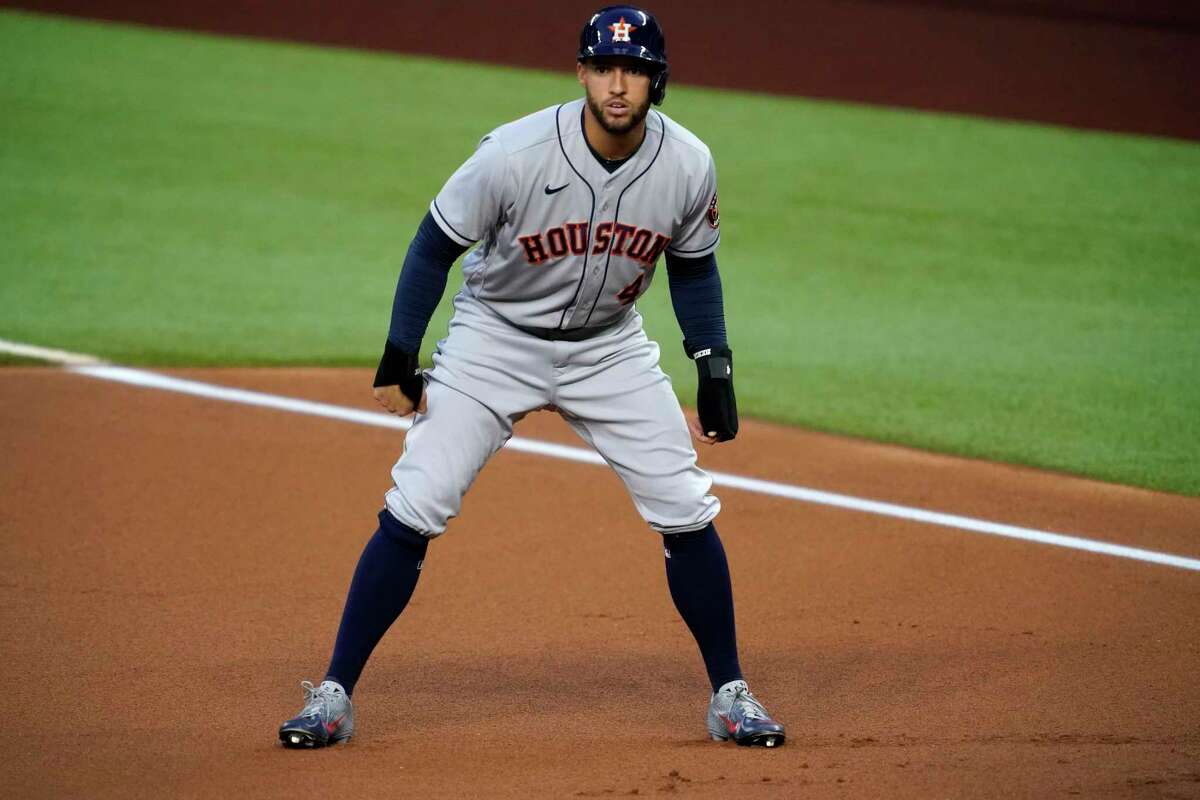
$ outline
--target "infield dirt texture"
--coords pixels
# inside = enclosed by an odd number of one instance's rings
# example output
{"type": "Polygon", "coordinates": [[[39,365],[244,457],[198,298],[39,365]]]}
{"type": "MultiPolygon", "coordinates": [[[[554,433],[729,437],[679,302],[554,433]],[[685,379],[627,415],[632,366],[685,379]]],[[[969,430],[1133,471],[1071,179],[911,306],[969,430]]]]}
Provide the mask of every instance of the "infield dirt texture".
{"type": "MultiPolygon", "coordinates": [[[[8,720],[19,732],[4,743],[3,782],[12,797],[393,797],[484,798],[670,796],[770,798],[887,797],[1200,797],[1200,651],[1196,635],[1200,572],[1002,539],[725,489],[720,527],[730,557],[744,667],[771,710],[788,725],[789,743],[777,752],[717,745],[704,738],[706,684],[694,645],[670,603],[659,542],[634,513],[622,487],[607,468],[503,451],[485,468],[452,529],[432,546],[413,603],[381,644],[356,691],[358,738],[345,748],[310,752],[283,751],[274,735],[280,720],[298,708],[300,678],[320,678],[348,582],[402,439],[397,432],[111,384],[52,369],[0,370],[0,442],[20,467],[0,470],[2,645],[12,673],[8,720]]],[[[1110,541],[1199,557],[1195,527],[1200,501],[746,422],[736,442],[701,456],[712,469],[1041,528],[1102,536],[1110,541]]],[[[370,410],[369,370],[211,370],[176,374],[370,410]]],[[[545,412],[522,422],[517,434],[573,445],[579,440],[545,412]]]]}
{"type": "MultiPolygon", "coordinates": [[[[7,720],[0,783],[11,797],[280,797],[585,798],[647,796],[770,798],[1085,797],[1200,799],[1200,571],[989,536],[725,488],[720,526],[732,567],[743,662],[753,686],[789,729],[786,748],[754,751],[706,742],[702,723],[707,689],[696,648],[669,602],[658,538],[641,523],[615,476],[605,468],[504,451],[483,471],[449,533],[433,546],[412,605],[380,646],[357,691],[359,736],[347,746],[319,752],[284,752],[275,738],[276,725],[300,706],[299,680],[320,678],[351,574],[403,440],[400,432],[120,385],[53,368],[0,368],[0,644],[8,664],[7,720]]],[[[700,454],[712,470],[1200,558],[1200,500],[750,422],[733,443],[700,454]]],[[[1058,58],[1111,41],[1176,67],[1192,63],[1193,17],[1163,2],[1123,36],[1102,19],[1036,18],[1030,36],[1058,58]]],[[[182,377],[374,411],[366,369],[172,369],[182,377]]],[[[1045,118],[1087,126],[1114,106],[1135,111],[1115,128],[1197,136],[1195,106],[1156,83],[1131,104],[1047,102],[1045,118]]],[[[551,414],[534,414],[517,435],[570,445],[580,442],[551,414]]],[[[109,8],[119,18],[169,13],[163,3],[62,3],[23,6],[109,8]]],[[[1114,61],[1103,67],[1115,93],[1137,87],[1114,61]]],[[[259,2],[276,29],[252,32],[282,36],[291,16],[259,2]]],[[[703,52],[757,60],[763,53],[711,47],[703,52]]],[[[934,2],[931,19],[963,19],[961,12],[934,2]]],[[[914,52],[912,63],[940,63],[945,54],[914,52]]],[[[1026,106],[994,113],[1040,118],[1026,106]]],[[[479,30],[503,36],[505,17],[479,30]]],[[[697,19],[696,37],[722,22],[697,19]]],[[[886,27],[874,41],[904,38],[886,27]]]]}

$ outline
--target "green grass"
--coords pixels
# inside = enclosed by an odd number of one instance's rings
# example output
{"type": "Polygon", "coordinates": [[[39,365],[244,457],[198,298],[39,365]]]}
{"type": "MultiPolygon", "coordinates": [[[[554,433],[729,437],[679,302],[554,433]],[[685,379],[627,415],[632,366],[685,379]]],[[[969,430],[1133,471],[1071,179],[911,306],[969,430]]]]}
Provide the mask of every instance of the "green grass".
{"type": "MultiPolygon", "coordinates": [[[[724,239],[720,257],[742,413],[886,441],[1061,470],[1188,494],[1200,491],[1200,145],[1181,142],[673,86],[665,110],[709,142],[718,161],[724,239]]],[[[413,58],[181,34],[0,12],[0,336],[140,364],[373,364],[385,335],[394,282],[408,239],[440,185],[490,127],[579,93],[572,76],[413,58]]],[[[639,305],[686,400],[693,384],[662,279],[639,305]]],[[[447,302],[431,324],[426,352],[446,328],[447,302]]]]}

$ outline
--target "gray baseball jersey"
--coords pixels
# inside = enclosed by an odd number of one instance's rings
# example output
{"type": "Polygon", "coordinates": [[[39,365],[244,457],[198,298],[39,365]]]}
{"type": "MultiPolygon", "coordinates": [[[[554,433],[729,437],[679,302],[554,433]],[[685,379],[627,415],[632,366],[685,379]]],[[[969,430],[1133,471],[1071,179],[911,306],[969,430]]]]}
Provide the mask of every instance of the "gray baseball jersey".
{"type": "Polygon", "coordinates": [[[512,323],[529,327],[548,328],[598,327],[615,321],[630,311],[634,301],[650,287],[655,263],[664,251],[694,259],[712,253],[720,242],[715,167],[707,146],[682,126],[656,110],[648,113],[645,139],[635,154],[611,175],[594,158],[582,133],[583,99],[545,109],[503,126],[483,137],[475,153],[451,177],[430,205],[433,217],[447,235],[465,247],[481,242],[464,260],[466,290],[512,323]]]}

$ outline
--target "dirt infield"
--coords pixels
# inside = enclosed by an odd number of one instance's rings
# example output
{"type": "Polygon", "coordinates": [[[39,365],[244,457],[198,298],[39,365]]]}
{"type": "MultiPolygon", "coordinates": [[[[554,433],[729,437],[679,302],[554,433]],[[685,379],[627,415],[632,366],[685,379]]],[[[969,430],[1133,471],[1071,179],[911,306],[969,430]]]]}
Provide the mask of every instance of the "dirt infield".
{"type": "MultiPolygon", "coordinates": [[[[818,797],[1200,797],[1200,573],[725,490],[721,527],[733,568],[744,667],[792,736],[781,751],[750,751],[704,741],[706,686],[698,654],[669,602],[658,539],[638,520],[617,479],[603,468],[504,451],[486,468],[449,534],[433,545],[412,605],[382,644],[357,690],[359,737],[347,746],[324,752],[285,752],[274,739],[278,721],[298,708],[300,678],[320,678],[351,571],[372,525],[402,433],[111,384],[52,369],[0,369],[2,642],[10,667],[3,784],[11,797],[562,797],[655,796],[818,797]]],[[[748,422],[737,442],[703,454],[709,468],[1194,556],[1200,555],[1200,501],[748,422]]],[[[193,378],[371,409],[366,370],[227,370],[180,372],[193,378]]],[[[518,434],[578,444],[556,417],[541,413],[518,426],[518,434]]]]}
{"type": "MultiPolygon", "coordinates": [[[[1200,7],[1180,0],[811,0],[801,3],[755,0],[734,4],[721,0],[658,0],[648,5],[664,20],[674,78],[687,83],[1049,122],[1074,126],[1200,139],[1200,105],[1197,101],[1196,76],[1200,74],[1200,7]]],[[[4,6],[223,33],[417,53],[550,69],[568,69],[575,52],[580,22],[598,5],[593,1],[511,0],[505,3],[432,3],[415,0],[309,0],[303,4],[278,0],[213,0],[203,3],[166,3],[155,0],[0,0],[4,6]]]]}

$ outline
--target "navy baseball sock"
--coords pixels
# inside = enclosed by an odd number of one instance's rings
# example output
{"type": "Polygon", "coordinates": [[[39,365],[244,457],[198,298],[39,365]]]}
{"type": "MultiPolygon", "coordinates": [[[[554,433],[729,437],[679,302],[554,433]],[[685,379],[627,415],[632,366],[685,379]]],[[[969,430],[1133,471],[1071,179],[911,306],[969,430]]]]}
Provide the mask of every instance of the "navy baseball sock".
{"type": "Polygon", "coordinates": [[[725,683],[742,678],[737,651],[733,599],[726,555],[714,525],[710,524],[698,532],[664,535],[667,579],[672,598],[678,611],[697,641],[714,692],[725,683]]]}
{"type": "Polygon", "coordinates": [[[338,682],[351,694],[366,662],[380,639],[405,608],[416,586],[429,539],[398,521],[385,509],[379,513],[380,526],[365,547],[354,574],[349,590],[326,679],[338,682]]]}

